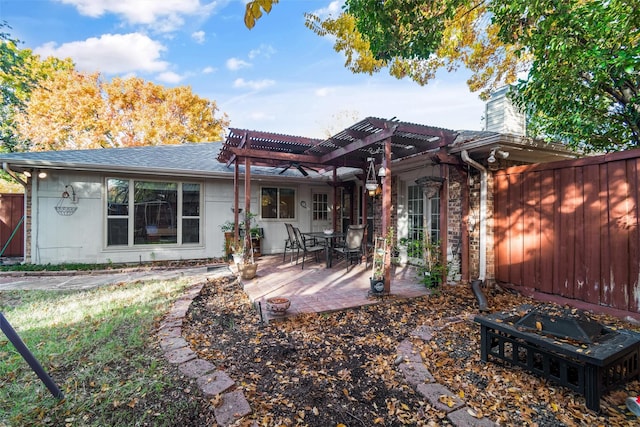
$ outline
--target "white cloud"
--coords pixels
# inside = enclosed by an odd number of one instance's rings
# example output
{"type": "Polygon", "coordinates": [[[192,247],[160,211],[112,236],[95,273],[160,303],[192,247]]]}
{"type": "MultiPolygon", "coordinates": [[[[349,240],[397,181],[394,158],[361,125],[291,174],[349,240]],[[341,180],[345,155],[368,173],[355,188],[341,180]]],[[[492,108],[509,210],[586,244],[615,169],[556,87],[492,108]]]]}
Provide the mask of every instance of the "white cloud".
{"type": "Polygon", "coordinates": [[[226,68],[232,71],[236,71],[240,69],[245,68],[251,67],[251,64],[245,61],[238,58],[231,58],[226,61],[226,68]]]}
{"type": "Polygon", "coordinates": [[[212,73],[216,71],[216,68],[210,66],[206,66],[202,71],[203,74],[208,74],[212,73]]]}
{"type": "Polygon", "coordinates": [[[106,34],[98,38],[93,37],[85,40],[66,43],[58,46],[52,41],[34,49],[34,53],[38,54],[43,57],[54,56],[60,58],[71,57],[79,70],[90,72],[98,71],[108,74],[119,74],[135,72],[161,72],[167,70],[169,63],[160,60],[161,53],[167,49],[162,44],[140,33],[131,33],[129,34],[106,34]]]}
{"type": "Polygon", "coordinates": [[[158,80],[167,83],[175,84],[178,83],[184,79],[184,76],[182,76],[174,72],[170,71],[165,71],[167,72],[160,73],[157,77],[158,80]]]}
{"type": "Polygon", "coordinates": [[[464,77],[451,84],[436,80],[423,88],[409,81],[400,81],[389,75],[349,85],[317,88],[312,85],[278,86],[278,91],[244,93],[240,95],[230,93],[227,98],[221,98],[219,93],[215,95],[221,110],[228,114],[235,127],[326,139],[327,130],[334,130],[337,125],[341,129],[367,117],[391,118],[395,116],[401,121],[457,130],[481,130],[485,104],[468,90],[464,77]],[[347,110],[351,117],[359,117],[348,123],[336,123],[336,118],[347,110]],[[261,114],[257,108],[249,114],[248,106],[264,105],[267,113],[261,114]]]}
{"type": "Polygon", "coordinates": [[[276,53],[276,49],[271,46],[272,45],[261,44],[259,48],[251,50],[248,55],[249,59],[253,59],[259,56],[270,58],[271,56],[272,55],[276,53]]]}
{"type": "Polygon", "coordinates": [[[196,42],[197,43],[201,44],[204,43],[205,39],[205,32],[201,30],[202,31],[197,31],[191,34],[191,36],[196,42]]]}
{"type": "Polygon", "coordinates": [[[342,13],[343,6],[345,2],[342,0],[335,0],[330,2],[330,3],[327,7],[316,10],[311,13],[323,19],[325,19],[328,17],[336,17],[342,13]]]}
{"type": "Polygon", "coordinates": [[[315,95],[319,97],[325,97],[332,93],[334,91],[332,88],[322,87],[324,88],[319,88],[314,91],[315,95]]]}
{"type": "Polygon", "coordinates": [[[253,80],[247,81],[241,78],[239,78],[234,81],[233,86],[235,88],[248,88],[254,90],[260,90],[274,85],[276,81],[267,79],[259,80],[253,80]]]}
{"type": "Polygon", "coordinates": [[[106,14],[114,14],[130,24],[152,26],[152,30],[164,32],[173,31],[184,23],[184,16],[197,16],[201,18],[209,15],[216,7],[225,2],[213,1],[209,3],[201,4],[200,0],[57,0],[62,3],[74,6],[80,14],[96,18],[100,17],[106,14]]]}

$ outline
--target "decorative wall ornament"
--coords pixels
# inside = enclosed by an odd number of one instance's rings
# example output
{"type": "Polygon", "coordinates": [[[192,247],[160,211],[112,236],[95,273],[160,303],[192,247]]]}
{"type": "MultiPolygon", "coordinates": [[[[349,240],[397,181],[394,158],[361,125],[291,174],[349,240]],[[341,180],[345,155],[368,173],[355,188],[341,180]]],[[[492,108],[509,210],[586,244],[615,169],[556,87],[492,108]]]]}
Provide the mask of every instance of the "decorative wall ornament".
{"type": "Polygon", "coordinates": [[[439,194],[439,192],[445,180],[444,178],[437,176],[427,176],[419,178],[414,182],[422,188],[424,195],[428,198],[432,198],[439,194]]]}
{"type": "Polygon", "coordinates": [[[65,188],[61,196],[55,207],[57,213],[62,216],[69,216],[74,214],[77,209],[77,206],[72,206],[72,204],[78,204],[78,198],[73,187],[70,185],[65,185],[65,188]]]}

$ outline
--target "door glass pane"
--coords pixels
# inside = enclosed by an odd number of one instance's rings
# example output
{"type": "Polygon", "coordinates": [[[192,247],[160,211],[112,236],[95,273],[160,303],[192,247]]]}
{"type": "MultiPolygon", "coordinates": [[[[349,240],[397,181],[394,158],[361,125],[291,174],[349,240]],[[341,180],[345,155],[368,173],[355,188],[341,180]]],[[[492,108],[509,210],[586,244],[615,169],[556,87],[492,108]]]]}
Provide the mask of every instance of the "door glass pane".
{"type": "Polygon", "coordinates": [[[408,186],[408,232],[407,253],[409,258],[421,259],[423,252],[424,224],[424,209],[423,190],[418,186],[408,186]]]}
{"type": "Polygon", "coordinates": [[[328,195],[320,193],[314,193],[312,201],[312,219],[315,221],[324,221],[328,220],[328,195]]]}

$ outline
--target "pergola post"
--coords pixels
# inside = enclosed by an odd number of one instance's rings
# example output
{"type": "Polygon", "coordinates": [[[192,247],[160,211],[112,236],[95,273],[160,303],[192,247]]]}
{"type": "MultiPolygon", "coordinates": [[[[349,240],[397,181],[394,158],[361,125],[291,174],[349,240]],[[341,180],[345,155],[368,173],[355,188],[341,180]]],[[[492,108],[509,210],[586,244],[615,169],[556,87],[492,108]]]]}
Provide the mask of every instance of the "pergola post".
{"type": "Polygon", "coordinates": [[[251,245],[250,226],[250,206],[251,184],[251,161],[249,157],[245,157],[245,180],[244,184],[245,194],[245,233],[244,237],[245,241],[245,247],[251,245]]]}
{"type": "Polygon", "coordinates": [[[236,158],[234,162],[234,239],[239,241],[239,191],[238,193],[239,185],[239,170],[238,159],[236,158]]]}
{"type": "MultiPolygon", "coordinates": [[[[381,177],[382,185],[382,228],[381,233],[386,239],[391,222],[391,148],[391,138],[387,138],[384,142],[384,155],[382,165],[385,168],[386,172],[385,176],[381,177]]],[[[390,293],[391,285],[391,261],[390,256],[385,255],[384,262],[384,279],[385,287],[384,292],[388,294],[390,293]]]]}

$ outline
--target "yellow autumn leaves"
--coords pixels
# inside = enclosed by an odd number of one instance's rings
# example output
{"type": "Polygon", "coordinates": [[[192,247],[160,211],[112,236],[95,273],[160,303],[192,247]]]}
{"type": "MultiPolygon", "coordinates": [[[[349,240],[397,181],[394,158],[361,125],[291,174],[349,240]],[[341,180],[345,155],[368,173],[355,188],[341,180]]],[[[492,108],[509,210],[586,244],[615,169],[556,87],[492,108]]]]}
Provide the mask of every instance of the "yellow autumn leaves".
{"type": "Polygon", "coordinates": [[[72,69],[57,69],[49,74],[32,93],[25,109],[15,116],[18,130],[30,142],[30,146],[21,148],[28,151],[104,148],[132,146],[188,143],[221,140],[224,129],[229,123],[226,115],[216,116],[219,112],[215,102],[196,96],[189,87],[166,88],[136,77],[118,78],[106,82],[99,73],[85,74],[72,69]]]}

